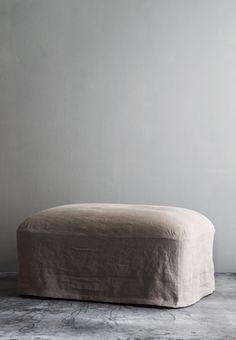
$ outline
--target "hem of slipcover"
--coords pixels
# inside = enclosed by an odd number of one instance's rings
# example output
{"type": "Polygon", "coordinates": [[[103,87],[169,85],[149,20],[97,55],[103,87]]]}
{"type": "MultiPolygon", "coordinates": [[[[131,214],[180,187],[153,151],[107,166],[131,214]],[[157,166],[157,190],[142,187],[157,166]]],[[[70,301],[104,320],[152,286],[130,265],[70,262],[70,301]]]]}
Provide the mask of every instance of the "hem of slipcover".
{"type": "Polygon", "coordinates": [[[212,294],[215,290],[214,288],[206,290],[194,298],[186,302],[179,301],[176,303],[169,303],[160,299],[154,299],[130,298],[99,296],[94,295],[92,296],[80,294],[67,293],[65,292],[56,293],[53,291],[48,290],[40,291],[31,290],[29,289],[25,290],[20,288],[18,294],[25,296],[30,296],[61,299],[75,300],[95,302],[114,303],[130,304],[141,305],[147,305],[160,307],[175,308],[181,308],[190,306],[201,300],[203,298],[207,296],[212,294]]]}

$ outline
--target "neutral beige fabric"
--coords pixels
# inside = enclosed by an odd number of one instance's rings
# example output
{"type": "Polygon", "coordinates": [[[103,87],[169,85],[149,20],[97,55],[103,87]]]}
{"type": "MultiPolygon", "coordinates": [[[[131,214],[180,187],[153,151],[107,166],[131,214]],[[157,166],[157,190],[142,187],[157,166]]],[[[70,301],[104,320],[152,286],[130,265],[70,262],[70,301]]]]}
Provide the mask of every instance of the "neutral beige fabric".
{"type": "Polygon", "coordinates": [[[156,305],[171,307],[182,307],[190,305],[214,291],[214,269],[212,255],[214,228],[211,222],[204,216],[194,211],[182,208],[146,205],[90,204],[74,204],[48,209],[31,216],[20,225],[17,232],[19,267],[19,292],[24,295],[31,295],[61,298],[156,305]]]}

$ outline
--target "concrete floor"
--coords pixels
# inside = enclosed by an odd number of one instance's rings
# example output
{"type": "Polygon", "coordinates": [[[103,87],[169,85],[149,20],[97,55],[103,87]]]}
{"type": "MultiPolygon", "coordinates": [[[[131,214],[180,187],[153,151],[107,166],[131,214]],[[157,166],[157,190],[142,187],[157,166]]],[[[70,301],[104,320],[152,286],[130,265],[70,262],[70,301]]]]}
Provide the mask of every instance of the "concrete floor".
{"type": "Polygon", "coordinates": [[[194,305],[187,308],[175,309],[99,303],[84,302],[76,301],[19,297],[16,293],[16,274],[10,273],[0,273],[0,339],[33,339],[37,340],[66,339],[117,339],[136,340],[143,339],[150,340],[154,339],[169,340],[195,340],[212,339],[217,340],[221,339],[230,340],[236,339],[236,274],[216,274],[216,292],[194,305]]]}

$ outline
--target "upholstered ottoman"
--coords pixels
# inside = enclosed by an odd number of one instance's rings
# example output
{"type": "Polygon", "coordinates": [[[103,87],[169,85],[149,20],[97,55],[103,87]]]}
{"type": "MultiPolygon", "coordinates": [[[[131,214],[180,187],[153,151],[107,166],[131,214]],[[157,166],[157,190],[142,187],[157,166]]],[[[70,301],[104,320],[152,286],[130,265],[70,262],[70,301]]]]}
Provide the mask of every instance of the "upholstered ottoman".
{"type": "Polygon", "coordinates": [[[190,305],[214,291],[214,271],[212,255],[214,228],[211,222],[204,216],[194,211],[182,208],[146,205],[93,204],[72,204],[53,208],[39,212],[25,220],[19,227],[17,232],[19,267],[19,294],[26,295],[72,299],[138,304],[156,305],[170,307],[182,307],[190,305]]]}

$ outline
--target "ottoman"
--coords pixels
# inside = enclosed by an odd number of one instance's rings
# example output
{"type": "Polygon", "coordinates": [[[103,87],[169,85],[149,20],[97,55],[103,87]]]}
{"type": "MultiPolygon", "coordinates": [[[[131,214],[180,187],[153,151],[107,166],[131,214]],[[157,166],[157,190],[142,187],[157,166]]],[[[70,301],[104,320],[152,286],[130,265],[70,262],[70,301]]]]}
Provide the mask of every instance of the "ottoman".
{"type": "Polygon", "coordinates": [[[214,269],[212,255],[214,232],[213,224],[203,215],[191,210],[176,207],[145,205],[110,204],[73,204],[48,209],[35,214],[24,221],[17,230],[17,237],[19,268],[19,293],[23,295],[123,303],[165,306],[174,308],[188,306],[214,291],[214,269]]]}

